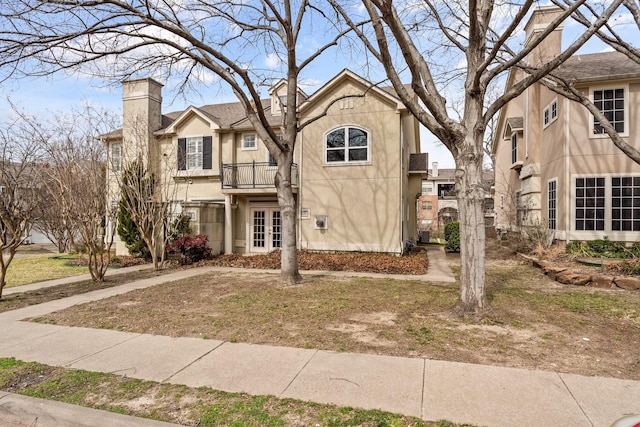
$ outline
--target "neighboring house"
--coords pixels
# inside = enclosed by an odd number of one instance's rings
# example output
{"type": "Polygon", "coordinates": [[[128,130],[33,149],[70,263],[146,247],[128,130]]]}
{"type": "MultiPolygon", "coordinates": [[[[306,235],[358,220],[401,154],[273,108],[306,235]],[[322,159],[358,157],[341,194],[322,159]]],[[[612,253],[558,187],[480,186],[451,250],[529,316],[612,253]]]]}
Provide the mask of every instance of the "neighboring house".
{"type": "MultiPolygon", "coordinates": [[[[416,205],[418,226],[418,231],[433,231],[442,230],[445,225],[453,221],[458,221],[458,207],[455,190],[455,169],[438,169],[438,162],[433,162],[432,167],[428,172],[428,176],[422,180],[422,188],[416,205]]],[[[493,184],[493,171],[483,171],[483,181],[485,185],[485,224],[491,226],[494,218],[493,201],[490,191],[493,184]]]]}
{"type": "MultiPolygon", "coordinates": [[[[497,227],[506,230],[515,230],[529,226],[549,227],[555,238],[562,241],[599,239],[606,238],[618,241],[637,241],[640,237],[640,167],[615,147],[600,125],[583,106],[559,96],[540,84],[535,84],[501,110],[494,145],[496,168],[495,204],[497,213],[497,227]]],[[[640,149],[640,66],[620,53],[608,52],[573,56],[557,71],[591,99],[612,123],[628,144],[640,149]]],[[[526,59],[534,63],[543,62],[560,52],[562,28],[559,28],[526,59]]],[[[539,8],[525,29],[528,40],[559,13],[555,7],[539,8]]],[[[508,76],[507,89],[523,78],[522,73],[515,71],[508,76]]]]}
{"type": "MultiPolygon", "coordinates": [[[[419,124],[391,90],[378,88],[348,70],[344,70],[309,97],[300,90],[300,122],[322,114],[332,100],[349,95],[356,96],[339,100],[329,107],[326,114],[308,126],[299,134],[294,155],[293,183],[298,213],[297,239],[299,249],[326,251],[368,251],[402,253],[407,240],[415,240],[417,235],[414,202],[427,167],[426,154],[420,154],[419,124]]],[[[278,249],[281,244],[281,218],[274,184],[275,162],[257,136],[239,103],[213,104],[165,114],[161,113],[161,84],[149,78],[123,82],[123,128],[102,137],[108,144],[110,170],[108,178],[111,186],[115,185],[114,173],[120,173],[133,153],[144,153],[173,189],[171,199],[176,214],[181,212],[190,216],[192,232],[207,235],[214,253],[259,253],[278,249]]],[[[286,93],[286,83],[279,81],[269,92],[270,98],[262,100],[269,122],[278,129],[282,119],[279,94],[286,93]]],[[[118,254],[126,251],[121,241],[116,243],[118,254]]]]}

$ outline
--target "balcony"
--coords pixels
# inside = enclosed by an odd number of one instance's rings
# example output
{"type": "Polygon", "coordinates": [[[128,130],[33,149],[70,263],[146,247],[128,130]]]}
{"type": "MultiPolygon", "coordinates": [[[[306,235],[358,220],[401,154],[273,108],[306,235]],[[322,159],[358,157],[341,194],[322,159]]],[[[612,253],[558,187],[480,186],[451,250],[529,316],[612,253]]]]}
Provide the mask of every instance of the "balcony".
{"type": "MultiPolygon", "coordinates": [[[[222,164],[222,189],[247,189],[274,188],[275,184],[275,178],[277,167],[271,163],[267,162],[253,162],[249,163],[222,164]]],[[[298,177],[297,164],[292,164],[292,186],[298,187],[298,177]]]]}

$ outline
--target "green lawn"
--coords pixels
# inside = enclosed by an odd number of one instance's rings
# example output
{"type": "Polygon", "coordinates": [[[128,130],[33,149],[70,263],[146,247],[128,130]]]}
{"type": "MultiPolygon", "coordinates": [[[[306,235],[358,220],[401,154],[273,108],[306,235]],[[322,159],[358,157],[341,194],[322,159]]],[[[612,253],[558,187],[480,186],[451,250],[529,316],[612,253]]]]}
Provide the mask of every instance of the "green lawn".
{"type": "Polygon", "coordinates": [[[88,273],[87,267],[67,266],[65,264],[71,256],[63,256],[68,259],[59,259],[53,258],[51,254],[46,255],[36,255],[24,257],[18,257],[14,258],[9,267],[6,280],[6,288],[55,279],[79,275],[88,273]]]}

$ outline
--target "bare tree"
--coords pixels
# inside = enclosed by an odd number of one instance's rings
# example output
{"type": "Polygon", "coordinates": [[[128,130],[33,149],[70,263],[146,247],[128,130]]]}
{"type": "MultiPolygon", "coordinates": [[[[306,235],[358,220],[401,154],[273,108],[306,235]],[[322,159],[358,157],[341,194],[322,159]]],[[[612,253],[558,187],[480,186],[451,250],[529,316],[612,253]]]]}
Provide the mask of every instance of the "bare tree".
{"type": "Polygon", "coordinates": [[[41,153],[38,145],[30,136],[19,120],[0,127],[0,299],[6,283],[6,274],[18,248],[23,244],[29,236],[34,223],[39,219],[41,153]]]}
{"type": "Polygon", "coordinates": [[[39,147],[37,186],[39,198],[35,200],[39,214],[36,224],[45,221],[58,222],[61,241],[72,241],[77,236],[86,250],[89,270],[93,281],[103,281],[110,259],[109,254],[113,241],[113,232],[104,229],[115,226],[115,210],[106,208],[105,179],[105,146],[96,138],[114,125],[113,118],[108,113],[96,111],[87,105],[83,109],[77,108],[66,114],[57,113],[51,121],[36,119],[14,108],[14,112],[19,119],[24,138],[39,147]]]}
{"type": "MultiPolygon", "coordinates": [[[[57,114],[50,124],[49,139],[43,144],[47,152],[47,166],[44,170],[43,182],[52,198],[51,203],[68,226],[67,235],[73,238],[77,235],[87,252],[89,271],[93,280],[99,282],[103,281],[110,262],[110,251],[113,244],[113,230],[115,226],[115,209],[106,205],[109,194],[105,193],[106,154],[104,146],[98,137],[116,124],[115,118],[107,112],[96,110],[86,104],[83,108],[76,108],[67,114],[57,114]]],[[[39,124],[33,126],[45,126],[39,124]]]]}
{"type": "Polygon", "coordinates": [[[394,88],[404,103],[417,119],[442,141],[452,154],[456,163],[456,186],[461,228],[461,288],[457,311],[462,314],[481,314],[487,306],[485,295],[485,241],[482,176],[485,131],[492,118],[505,105],[558,68],[592,36],[600,31],[625,0],[607,2],[606,7],[589,9],[593,18],[566,49],[541,61],[536,60],[537,49],[552,37],[554,31],[579,10],[591,6],[588,0],[558,2],[561,11],[542,31],[534,33],[524,45],[518,43],[518,31],[536,2],[532,0],[499,4],[491,0],[475,0],[467,2],[438,2],[427,0],[420,2],[391,2],[383,0],[361,0],[371,25],[358,25],[353,19],[355,9],[335,0],[330,0],[340,17],[354,29],[371,54],[382,64],[394,88]],[[487,103],[487,90],[491,83],[517,70],[523,70],[523,76],[492,102],[487,103]],[[463,113],[458,117],[452,117],[447,100],[458,93],[462,96],[463,113]],[[403,72],[410,73],[412,94],[400,81],[403,72]]]}
{"type": "Polygon", "coordinates": [[[187,89],[193,82],[208,78],[211,72],[229,86],[244,108],[249,121],[277,163],[275,182],[282,219],[282,243],[281,280],[286,283],[295,283],[299,278],[296,250],[296,211],[292,183],[293,153],[298,132],[311,121],[299,124],[297,116],[299,102],[298,89],[301,72],[350,30],[338,30],[326,16],[321,4],[309,0],[273,2],[269,0],[256,0],[241,2],[189,0],[182,2],[169,2],[133,4],[120,0],[105,0],[98,2],[91,0],[5,0],[0,14],[0,69],[6,70],[5,76],[46,74],[54,70],[78,68],[94,75],[123,78],[141,70],[146,70],[166,77],[177,75],[182,78],[182,88],[187,89]],[[260,87],[281,77],[287,83],[286,96],[282,96],[284,110],[280,126],[270,123],[260,98],[260,87]],[[303,36],[322,34],[324,42],[302,57],[300,46],[303,36]],[[266,52],[277,64],[273,70],[261,70],[255,59],[266,52]]]}

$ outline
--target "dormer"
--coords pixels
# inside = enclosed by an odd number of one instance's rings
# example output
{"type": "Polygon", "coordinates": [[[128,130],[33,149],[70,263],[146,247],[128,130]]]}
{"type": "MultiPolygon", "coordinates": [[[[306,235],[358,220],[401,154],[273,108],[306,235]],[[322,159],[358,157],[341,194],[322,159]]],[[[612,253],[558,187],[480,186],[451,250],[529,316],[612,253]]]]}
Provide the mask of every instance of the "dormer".
{"type": "MultiPolygon", "coordinates": [[[[287,102],[287,91],[288,85],[286,79],[281,79],[273,85],[269,91],[269,93],[271,100],[271,113],[273,116],[277,116],[281,115],[287,102]]],[[[303,102],[308,97],[303,91],[298,88],[297,92],[298,100],[299,102],[303,102]]]]}

